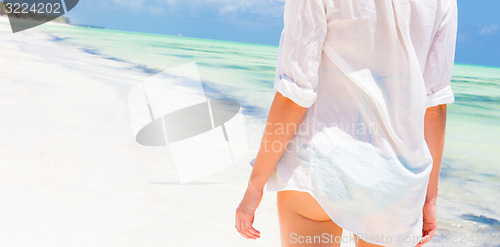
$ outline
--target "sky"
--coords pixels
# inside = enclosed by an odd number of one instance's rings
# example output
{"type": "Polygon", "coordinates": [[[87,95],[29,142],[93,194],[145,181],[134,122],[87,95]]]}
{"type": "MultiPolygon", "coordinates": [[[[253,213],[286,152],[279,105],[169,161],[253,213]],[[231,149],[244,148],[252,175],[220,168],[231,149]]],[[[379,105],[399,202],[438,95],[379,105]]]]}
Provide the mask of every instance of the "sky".
{"type": "MultiPolygon", "coordinates": [[[[284,0],[105,0],[80,0],[79,4],[67,15],[74,24],[91,25],[120,30],[172,35],[181,35],[191,37],[222,40],[278,46],[283,23],[283,14],[284,0]]],[[[500,67],[500,16],[498,12],[500,8],[500,0],[458,0],[459,18],[459,25],[455,63],[473,64],[500,67]]]]}

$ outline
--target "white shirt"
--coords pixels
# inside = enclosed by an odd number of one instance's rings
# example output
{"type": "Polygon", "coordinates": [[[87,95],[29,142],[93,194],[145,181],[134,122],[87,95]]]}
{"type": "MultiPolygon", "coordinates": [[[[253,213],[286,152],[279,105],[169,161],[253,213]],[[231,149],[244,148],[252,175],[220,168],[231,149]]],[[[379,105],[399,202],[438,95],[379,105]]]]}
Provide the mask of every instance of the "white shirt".
{"type": "Polygon", "coordinates": [[[369,242],[386,246],[415,246],[422,234],[422,209],[425,198],[427,185],[432,166],[432,159],[424,138],[424,115],[427,107],[452,103],[454,98],[450,85],[455,49],[457,26],[457,4],[455,0],[285,0],[284,27],[280,42],[274,86],[274,93],[279,92],[299,105],[308,109],[297,131],[268,181],[267,187],[270,191],[293,190],[309,192],[322,206],[334,222],[369,242]],[[411,242],[407,237],[416,237],[411,242]]]}

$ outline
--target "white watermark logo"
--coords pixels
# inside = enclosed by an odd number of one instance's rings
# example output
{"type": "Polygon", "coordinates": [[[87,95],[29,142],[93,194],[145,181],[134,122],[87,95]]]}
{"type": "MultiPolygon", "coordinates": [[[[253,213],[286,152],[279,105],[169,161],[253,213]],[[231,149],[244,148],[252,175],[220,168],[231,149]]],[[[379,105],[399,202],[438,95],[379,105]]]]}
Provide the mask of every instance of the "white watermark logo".
{"type": "Polygon", "coordinates": [[[202,83],[195,63],[191,62],[163,71],[148,78],[129,92],[129,107],[132,126],[136,141],[140,144],[148,146],[165,146],[168,153],[175,165],[177,174],[181,183],[195,181],[226,169],[234,164],[246,154],[248,147],[244,117],[239,103],[230,99],[212,99],[206,98],[202,83]]]}

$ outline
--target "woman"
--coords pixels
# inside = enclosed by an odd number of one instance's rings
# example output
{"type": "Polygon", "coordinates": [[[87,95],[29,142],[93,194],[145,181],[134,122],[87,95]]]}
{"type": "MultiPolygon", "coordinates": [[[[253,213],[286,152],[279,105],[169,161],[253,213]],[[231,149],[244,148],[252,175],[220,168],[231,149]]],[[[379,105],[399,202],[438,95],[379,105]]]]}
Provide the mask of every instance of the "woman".
{"type": "Polygon", "coordinates": [[[261,200],[264,186],[270,191],[278,191],[277,200],[282,246],[340,246],[343,229],[354,232],[356,246],[420,246],[431,240],[437,227],[436,212],[437,187],[443,147],[447,104],[455,101],[450,85],[454,57],[457,27],[457,0],[287,0],[285,4],[284,25],[279,47],[273,100],[259,151],[252,163],[253,168],[245,195],[236,211],[236,228],[241,235],[250,239],[259,238],[260,233],[252,227],[255,212],[261,200]]]}

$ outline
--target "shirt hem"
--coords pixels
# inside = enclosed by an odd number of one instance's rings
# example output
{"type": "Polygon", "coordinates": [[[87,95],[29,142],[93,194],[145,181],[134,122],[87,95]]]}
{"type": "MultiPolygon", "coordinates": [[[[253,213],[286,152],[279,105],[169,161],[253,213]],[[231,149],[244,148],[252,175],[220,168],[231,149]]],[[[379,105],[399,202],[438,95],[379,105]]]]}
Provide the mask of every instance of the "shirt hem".
{"type": "MultiPolygon", "coordinates": [[[[288,184],[284,185],[270,184],[268,183],[266,187],[268,192],[291,191],[307,192],[317,201],[320,206],[324,209],[326,208],[322,202],[317,194],[311,190],[306,188],[302,188],[295,186],[288,185],[288,184]]],[[[333,217],[325,210],[325,211],[333,222],[343,229],[355,234],[361,239],[368,243],[380,245],[382,244],[386,244],[388,243],[375,242],[369,240],[362,236],[365,235],[360,233],[359,231],[355,231],[351,228],[347,227],[337,219],[333,217]]],[[[389,247],[413,247],[417,244],[412,243],[407,245],[395,244],[383,245],[389,247]]]]}

